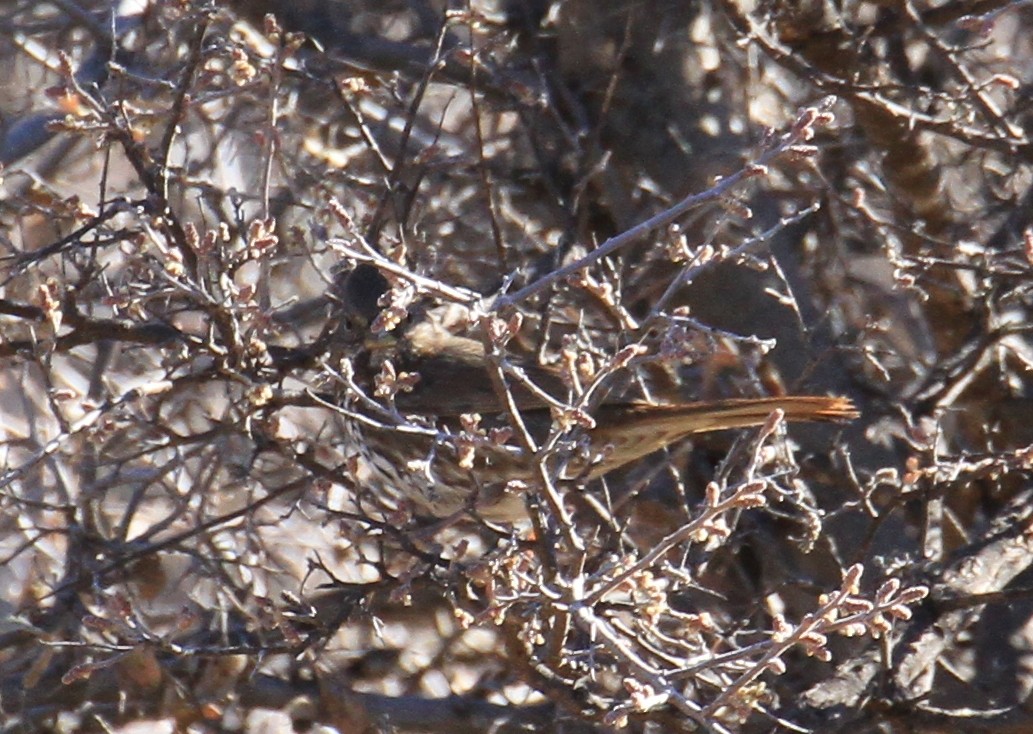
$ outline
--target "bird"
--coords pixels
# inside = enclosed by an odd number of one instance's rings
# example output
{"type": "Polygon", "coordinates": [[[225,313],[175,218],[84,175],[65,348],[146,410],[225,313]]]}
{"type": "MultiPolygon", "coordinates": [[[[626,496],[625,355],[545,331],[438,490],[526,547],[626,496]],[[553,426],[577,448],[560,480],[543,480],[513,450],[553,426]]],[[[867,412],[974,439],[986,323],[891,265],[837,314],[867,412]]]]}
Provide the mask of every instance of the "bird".
{"type": "MultiPolygon", "coordinates": [[[[495,522],[513,522],[528,517],[522,493],[535,482],[537,458],[515,439],[503,416],[507,408],[490,368],[483,341],[451,332],[445,319],[428,317],[377,335],[368,333],[389,285],[373,265],[359,265],[336,292],[351,329],[358,331],[364,352],[352,356],[362,399],[352,395],[344,422],[354,481],[381,499],[408,501],[417,512],[441,519],[471,513],[495,522]],[[379,404],[373,394],[390,395],[388,402],[379,404]]],[[[655,404],[639,401],[605,402],[576,416],[582,438],[550,458],[560,481],[592,481],[687,437],[710,432],[763,425],[779,410],[786,421],[843,422],[858,418],[858,412],[849,398],[838,396],[789,395],[655,404]]],[[[542,393],[559,396],[565,389],[557,371],[530,362],[521,368],[536,390],[519,381],[507,387],[509,404],[538,446],[554,425],[559,398],[549,405],[542,393]]]]}

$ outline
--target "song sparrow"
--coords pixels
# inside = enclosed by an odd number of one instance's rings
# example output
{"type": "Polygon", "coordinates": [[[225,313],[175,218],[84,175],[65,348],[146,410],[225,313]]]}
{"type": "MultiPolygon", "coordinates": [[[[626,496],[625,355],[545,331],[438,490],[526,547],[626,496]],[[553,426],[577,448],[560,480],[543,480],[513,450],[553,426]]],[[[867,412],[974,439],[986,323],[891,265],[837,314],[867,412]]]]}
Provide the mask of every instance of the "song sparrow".
{"type": "MultiPolygon", "coordinates": [[[[482,342],[453,334],[438,320],[429,318],[388,339],[378,338],[355,370],[368,376],[380,370],[378,386],[366,385],[366,397],[351,400],[346,425],[348,442],[354,447],[352,469],[355,481],[376,496],[410,500],[418,511],[445,518],[465,509],[474,509],[486,519],[509,521],[527,516],[520,490],[532,481],[537,460],[506,431],[480,425],[480,416],[497,416],[505,410],[496,381],[491,379],[482,342]],[[377,392],[390,395],[388,403],[382,406],[367,396],[377,392]]],[[[635,402],[605,403],[592,410],[580,442],[571,442],[548,458],[556,479],[565,480],[596,478],[693,434],[761,425],[777,410],[789,421],[845,421],[858,416],[850,400],[842,397],[786,396],[656,405],[635,402]]],[[[556,406],[548,407],[542,394],[520,382],[507,386],[509,402],[537,443],[549,433],[557,414],[556,406]]],[[[367,272],[363,280],[353,280],[343,299],[353,320],[365,322],[377,315],[370,303],[383,288],[367,272]]],[[[529,383],[554,396],[564,395],[558,374],[539,366],[524,367],[529,383]]]]}

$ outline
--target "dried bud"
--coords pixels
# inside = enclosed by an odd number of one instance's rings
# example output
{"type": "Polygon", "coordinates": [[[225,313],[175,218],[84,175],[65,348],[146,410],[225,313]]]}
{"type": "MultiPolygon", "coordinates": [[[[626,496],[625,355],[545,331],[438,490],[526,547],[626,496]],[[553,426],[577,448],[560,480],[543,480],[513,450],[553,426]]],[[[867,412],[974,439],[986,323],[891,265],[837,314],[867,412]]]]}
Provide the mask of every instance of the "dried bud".
{"type": "Polygon", "coordinates": [[[257,70],[251,62],[244,50],[240,48],[233,48],[230,52],[232,60],[229,75],[234,84],[240,87],[245,86],[254,80],[257,75],[257,70]]]}
{"type": "Polygon", "coordinates": [[[808,160],[817,156],[819,152],[818,147],[812,145],[794,144],[787,148],[788,153],[796,160],[808,160]]]}
{"type": "Polygon", "coordinates": [[[254,386],[248,390],[246,396],[249,403],[254,407],[262,407],[269,404],[273,397],[273,389],[267,384],[260,384],[254,386]]]}
{"type": "Polygon", "coordinates": [[[901,586],[899,579],[891,578],[885,581],[879,588],[876,594],[876,603],[881,606],[887,604],[894,596],[901,586]]]}
{"type": "Polygon", "coordinates": [[[61,307],[61,285],[53,278],[47,278],[47,280],[39,285],[37,291],[37,301],[52,329],[56,333],[60,328],[63,318],[61,307]]]}
{"type": "Polygon", "coordinates": [[[257,219],[251,222],[248,229],[248,241],[247,248],[249,257],[258,258],[269,253],[277,247],[279,239],[275,231],[276,223],[273,217],[262,219],[257,219]]]}
{"type": "Polygon", "coordinates": [[[864,570],[862,564],[855,564],[846,570],[841,587],[846,594],[855,595],[859,593],[859,583],[864,570]]]}
{"type": "Polygon", "coordinates": [[[614,369],[623,369],[627,367],[633,359],[648,353],[648,349],[644,345],[638,344],[632,344],[624,347],[614,356],[613,365],[614,369]]]}
{"type": "Polygon", "coordinates": [[[275,16],[271,13],[266,13],[263,18],[263,31],[270,41],[276,42],[282,30],[275,16]]]}

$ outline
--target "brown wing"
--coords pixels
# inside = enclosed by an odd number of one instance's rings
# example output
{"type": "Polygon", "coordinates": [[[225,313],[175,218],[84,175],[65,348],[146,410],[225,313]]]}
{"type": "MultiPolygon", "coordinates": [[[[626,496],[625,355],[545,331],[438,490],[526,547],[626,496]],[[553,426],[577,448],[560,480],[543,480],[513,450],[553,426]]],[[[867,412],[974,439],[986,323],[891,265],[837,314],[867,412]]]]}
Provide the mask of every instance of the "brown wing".
{"type": "MultiPolygon", "coordinates": [[[[476,340],[444,333],[438,329],[421,325],[410,330],[400,345],[400,369],[417,372],[421,378],[411,392],[398,395],[396,401],[399,409],[405,412],[444,416],[456,416],[462,413],[476,412],[488,415],[501,413],[504,409],[485,366],[484,346],[476,340]]],[[[533,365],[524,368],[530,380],[551,395],[563,396],[565,391],[557,374],[543,367],[533,365]]],[[[518,408],[522,410],[543,407],[543,401],[527,389],[511,381],[511,389],[518,408]]]]}

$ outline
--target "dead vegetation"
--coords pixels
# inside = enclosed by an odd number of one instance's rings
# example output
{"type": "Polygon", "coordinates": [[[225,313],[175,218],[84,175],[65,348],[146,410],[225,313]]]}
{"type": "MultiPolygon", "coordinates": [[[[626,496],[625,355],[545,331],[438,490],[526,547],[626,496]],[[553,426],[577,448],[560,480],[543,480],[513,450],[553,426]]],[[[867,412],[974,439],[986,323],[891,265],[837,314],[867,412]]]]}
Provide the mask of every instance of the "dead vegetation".
{"type": "Polygon", "coordinates": [[[1009,731],[1029,730],[1033,416],[1029,314],[1033,263],[1033,148],[1028,137],[1033,15],[1024,2],[567,0],[452,3],[348,0],[128,3],[8,0],[1,4],[0,277],[0,457],[0,703],[5,731],[104,731],[147,720],[182,732],[321,725],[347,731],[1009,731]],[[535,455],[538,474],[523,487],[529,522],[495,524],[469,512],[449,523],[374,489],[356,469],[352,414],[382,410],[398,432],[431,431],[440,450],[472,451],[492,440],[535,455]],[[575,449],[605,394],[668,402],[788,393],[849,395],[862,417],[848,426],[769,424],[679,444],[597,482],[562,481],[562,457],[575,449]],[[380,333],[433,318],[485,344],[500,399],[536,387],[533,364],[564,376],[550,426],[521,444],[517,401],[493,427],[471,419],[454,433],[391,409],[411,377],[389,366],[372,375],[362,321],[380,333]],[[344,294],[345,277],[359,264],[377,267],[391,288],[377,304],[344,294]]]}

